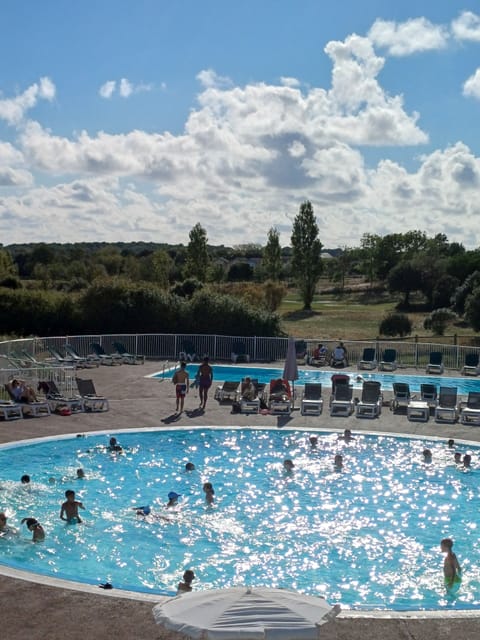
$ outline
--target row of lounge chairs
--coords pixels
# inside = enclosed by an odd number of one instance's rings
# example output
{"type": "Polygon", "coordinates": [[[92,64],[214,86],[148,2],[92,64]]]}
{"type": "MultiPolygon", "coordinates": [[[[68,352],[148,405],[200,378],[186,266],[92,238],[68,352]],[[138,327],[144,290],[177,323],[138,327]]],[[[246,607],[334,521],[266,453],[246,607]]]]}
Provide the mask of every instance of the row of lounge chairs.
{"type": "Polygon", "coordinates": [[[92,350],[92,353],[82,357],[73,346],[68,344],[64,346],[65,354],[62,354],[59,349],[49,347],[48,350],[52,358],[48,361],[43,361],[47,364],[55,363],[64,366],[73,366],[79,368],[92,368],[101,365],[105,365],[138,364],[144,364],[145,360],[145,355],[132,354],[127,351],[123,343],[114,341],[113,345],[116,351],[108,354],[103,347],[97,342],[92,342],[90,346],[92,350]]]}
{"type": "Polygon", "coordinates": [[[258,413],[263,408],[267,410],[272,414],[281,415],[289,415],[293,407],[293,399],[291,387],[287,380],[279,379],[272,379],[268,385],[261,383],[256,379],[243,379],[242,381],[224,382],[222,386],[217,388],[215,392],[215,399],[222,401],[231,401],[238,404],[241,413],[258,413]],[[255,394],[247,396],[243,395],[247,385],[253,385],[255,394]]]}
{"type": "Polygon", "coordinates": [[[59,391],[55,382],[51,380],[39,382],[38,390],[44,393],[44,397],[39,397],[37,402],[18,402],[12,392],[9,384],[5,384],[5,389],[11,401],[0,401],[0,415],[5,421],[27,417],[38,417],[49,416],[53,412],[58,412],[67,415],[82,412],[103,412],[109,410],[109,402],[106,397],[97,394],[92,380],[76,378],[77,392],[70,395],[65,395],[59,391]]]}
{"type": "MultiPolygon", "coordinates": [[[[385,349],[379,362],[377,360],[375,348],[365,348],[362,357],[357,365],[359,369],[373,370],[378,366],[379,370],[393,371],[398,367],[396,349],[385,349]]],[[[465,360],[461,372],[464,375],[472,375],[476,376],[480,374],[480,359],[479,354],[473,352],[465,354],[465,360]]],[[[426,374],[443,374],[444,370],[443,356],[442,352],[431,352],[429,356],[429,361],[426,367],[426,374]]]]}
{"type": "Polygon", "coordinates": [[[437,422],[455,423],[458,418],[462,424],[480,425],[480,392],[474,391],[469,392],[466,402],[459,402],[457,387],[440,386],[438,391],[436,385],[426,383],[421,385],[419,398],[410,393],[410,389],[408,383],[393,383],[393,397],[390,404],[391,410],[395,412],[404,407],[409,420],[428,421],[432,408],[437,422]]]}

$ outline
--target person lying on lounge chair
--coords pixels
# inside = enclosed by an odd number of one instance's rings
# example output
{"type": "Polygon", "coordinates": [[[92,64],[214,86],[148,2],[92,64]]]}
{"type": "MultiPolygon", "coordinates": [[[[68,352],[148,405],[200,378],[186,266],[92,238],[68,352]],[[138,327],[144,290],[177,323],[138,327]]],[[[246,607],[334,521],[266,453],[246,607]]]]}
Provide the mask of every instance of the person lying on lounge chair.
{"type": "Polygon", "coordinates": [[[241,395],[242,399],[253,401],[256,397],[256,390],[254,385],[252,382],[250,377],[246,377],[241,387],[241,395]]]}
{"type": "Polygon", "coordinates": [[[32,387],[27,385],[23,380],[13,379],[5,385],[7,390],[15,402],[24,403],[30,403],[37,402],[37,398],[34,391],[32,387]]]}

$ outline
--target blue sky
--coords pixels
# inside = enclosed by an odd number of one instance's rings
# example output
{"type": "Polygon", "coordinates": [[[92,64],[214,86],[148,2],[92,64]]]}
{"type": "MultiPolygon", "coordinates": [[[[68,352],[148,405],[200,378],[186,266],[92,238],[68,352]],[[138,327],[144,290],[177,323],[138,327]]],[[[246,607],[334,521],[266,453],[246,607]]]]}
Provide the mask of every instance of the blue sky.
{"type": "Polygon", "coordinates": [[[440,232],[470,248],[479,246],[480,180],[480,6],[478,2],[347,0],[327,3],[316,0],[219,0],[147,1],[103,0],[79,2],[23,0],[5,0],[0,4],[2,73],[0,79],[0,243],[142,240],[188,243],[188,232],[198,221],[205,227],[210,243],[233,245],[255,242],[265,244],[268,229],[276,225],[283,245],[289,244],[293,219],[303,199],[312,200],[324,246],[357,246],[364,231],[382,234],[417,228],[431,235],[440,232]]]}

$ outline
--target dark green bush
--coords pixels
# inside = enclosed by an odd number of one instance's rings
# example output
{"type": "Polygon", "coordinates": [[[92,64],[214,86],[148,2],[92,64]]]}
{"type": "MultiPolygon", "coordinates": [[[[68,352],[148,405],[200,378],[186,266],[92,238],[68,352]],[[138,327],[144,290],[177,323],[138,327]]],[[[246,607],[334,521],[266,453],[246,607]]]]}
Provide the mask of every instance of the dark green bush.
{"type": "Polygon", "coordinates": [[[0,316],[2,320],[2,332],[20,335],[52,335],[68,333],[75,327],[75,315],[73,298],[64,293],[22,289],[12,290],[3,288],[0,298],[0,316]]]}
{"type": "Polygon", "coordinates": [[[391,313],[384,318],[380,324],[379,329],[379,334],[387,336],[396,336],[398,335],[402,337],[408,335],[412,332],[412,322],[406,314],[398,313],[391,313]]]}

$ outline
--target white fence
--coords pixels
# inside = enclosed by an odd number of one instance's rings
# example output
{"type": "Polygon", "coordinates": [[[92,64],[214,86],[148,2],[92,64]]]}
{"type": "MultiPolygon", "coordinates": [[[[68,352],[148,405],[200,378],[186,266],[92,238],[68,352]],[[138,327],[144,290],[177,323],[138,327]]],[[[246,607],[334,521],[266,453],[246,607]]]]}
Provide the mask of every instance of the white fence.
{"type": "MultiPolygon", "coordinates": [[[[270,362],[283,360],[286,354],[288,337],[266,337],[176,334],[130,334],[128,335],[97,335],[38,337],[0,342],[0,368],[7,369],[15,368],[15,364],[24,352],[40,360],[51,357],[49,348],[57,349],[63,354],[65,345],[72,345],[82,357],[91,354],[93,341],[100,343],[108,354],[115,351],[114,342],[121,342],[130,353],[145,355],[147,359],[177,361],[181,352],[193,350],[199,358],[207,355],[214,361],[231,361],[231,352],[237,352],[241,344],[252,361],[261,362],[270,362]]],[[[364,348],[375,348],[378,360],[386,348],[394,348],[397,352],[397,363],[401,367],[425,368],[431,352],[442,352],[445,368],[461,370],[467,353],[480,353],[480,347],[398,341],[352,341],[344,340],[344,344],[347,350],[350,364],[355,365],[362,357],[364,348]]],[[[310,355],[320,341],[331,351],[336,345],[335,341],[307,340],[297,339],[298,348],[304,345],[310,355]]],[[[65,375],[65,384],[68,384],[68,371],[65,375]]],[[[55,369],[54,373],[58,376],[59,372],[55,369]]]]}

